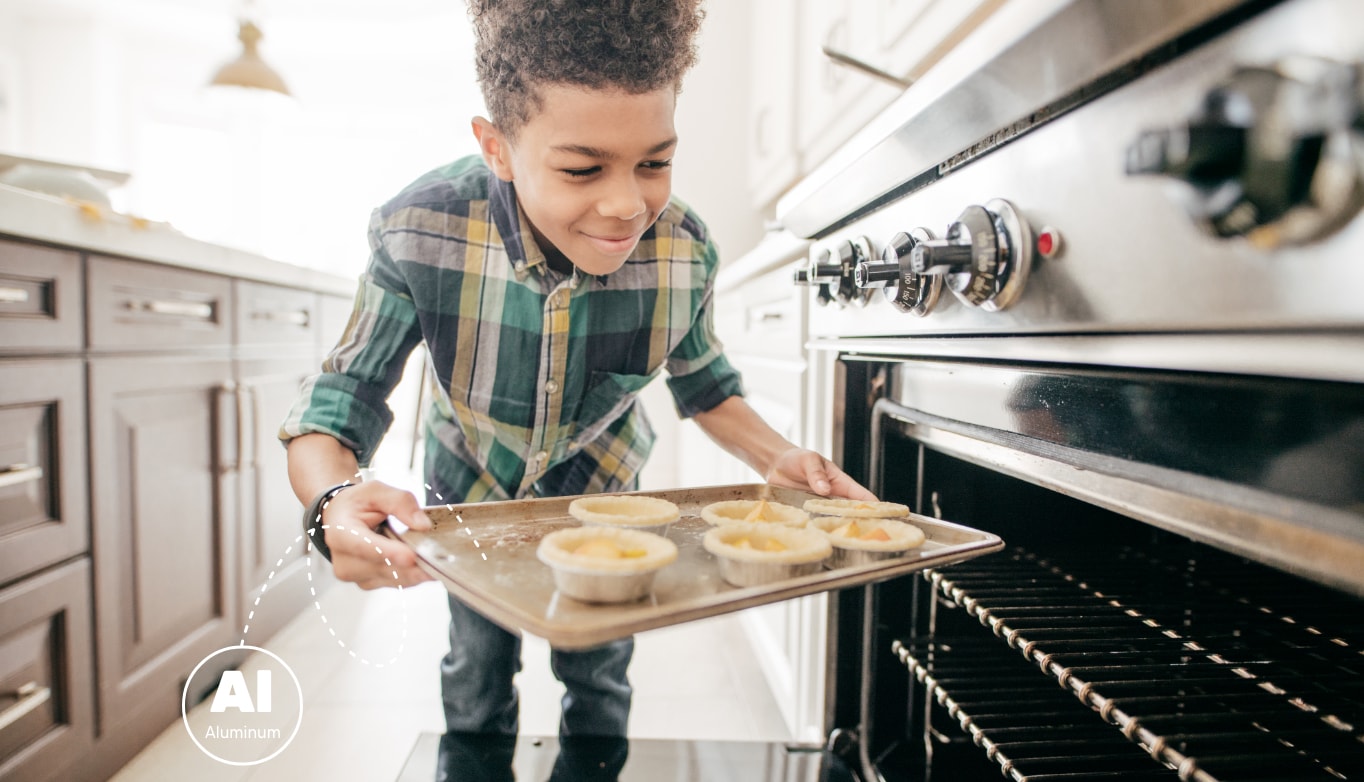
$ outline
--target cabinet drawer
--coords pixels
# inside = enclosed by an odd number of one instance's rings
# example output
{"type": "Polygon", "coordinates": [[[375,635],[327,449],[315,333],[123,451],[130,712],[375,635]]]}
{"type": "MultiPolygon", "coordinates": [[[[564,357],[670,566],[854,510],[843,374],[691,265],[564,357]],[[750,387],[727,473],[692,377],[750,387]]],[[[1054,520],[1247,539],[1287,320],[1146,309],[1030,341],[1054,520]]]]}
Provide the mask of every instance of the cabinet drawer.
{"type": "Polygon", "coordinates": [[[319,325],[317,295],[311,292],[242,280],[236,281],[237,341],[240,346],[265,345],[297,345],[312,348],[318,341],[317,333],[319,325]]]}
{"type": "Polygon", "coordinates": [[[83,337],[81,258],[79,253],[0,239],[0,334],[0,352],[17,352],[40,350],[80,350],[83,337]]]}
{"type": "Polygon", "coordinates": [[[793,266],[784,266],[746,282],[740,286],[717,296],[716,321],[717,333],[730,356],[745,354],[787,359],[802,358],[805,335],[804,299],[793,282],[793,266]]]}
{"type": "Polygon", "coordinates": [[[92,689],[93,665],[90,657],[89,566],[83,559],[30,578],[0,592],[0,779],[49,780],[68,778],[62,771],[88,754],[93,741],[92,689]]]}
{"type": "Polygon", "coordinates": [[[0,362],[0,583],[5,583],[88,549],[87,496],[84,463],[86,418],[84,368],[80,359],[0,362]]]}
{"type": "Polygon", "coordinates": [[[97,349],[157,349],[220,346],[231,344],[233,315],[231,279],[172,267],[91,256],[88,269],[90,347],[97,349]]]}

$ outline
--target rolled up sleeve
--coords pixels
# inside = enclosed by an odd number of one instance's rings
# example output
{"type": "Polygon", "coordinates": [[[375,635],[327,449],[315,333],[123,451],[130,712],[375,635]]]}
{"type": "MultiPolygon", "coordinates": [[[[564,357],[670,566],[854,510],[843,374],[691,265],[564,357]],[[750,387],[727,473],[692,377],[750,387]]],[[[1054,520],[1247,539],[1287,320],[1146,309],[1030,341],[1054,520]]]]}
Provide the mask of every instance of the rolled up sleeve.
{"type": "Polygon", "coordinates": [[[712,307],[715,271],[718,265],[714,244],[708,241],[703,245],[706,274],[705,284],[698,291],[700,302],[690,329],[667,359],[668,384],[680,416],[684,418],[710,410],[732,396],[743,396],[741,376],[724,355],[723,346],[715,332],[712,307]]]}

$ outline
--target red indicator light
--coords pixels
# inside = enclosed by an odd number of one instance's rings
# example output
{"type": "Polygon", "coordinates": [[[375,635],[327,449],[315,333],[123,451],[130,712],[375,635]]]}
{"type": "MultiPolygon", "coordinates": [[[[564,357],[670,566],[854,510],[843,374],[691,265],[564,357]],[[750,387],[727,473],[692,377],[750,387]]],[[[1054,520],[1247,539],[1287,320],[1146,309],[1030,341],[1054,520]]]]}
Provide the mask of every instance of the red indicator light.
{"type": "Polygon", "coordinates": [[[1057,254],[1060,248],[1060,235],[1055,229],[1047,227],[1042,229],[1038,234],[1036,244],[1037,252],[1045,258],[1049,258],[1057,254]]]}

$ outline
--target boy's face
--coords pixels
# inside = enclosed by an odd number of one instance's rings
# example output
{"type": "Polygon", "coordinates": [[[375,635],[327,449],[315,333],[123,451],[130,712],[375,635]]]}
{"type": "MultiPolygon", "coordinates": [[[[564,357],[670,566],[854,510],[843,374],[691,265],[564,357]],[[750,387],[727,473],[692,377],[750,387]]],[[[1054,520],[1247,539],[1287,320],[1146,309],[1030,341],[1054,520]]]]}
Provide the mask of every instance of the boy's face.
{"type": "Polygon", "coordinates": [[[531,224],[537,242],[547,255],[560,253],[586,274],[607,274],[620,268],[636,246],[643,232],[652,225],[669,202],[671,187],[671,161],[677,140],[674,126],[675,92],[671,87],[637,95],[615,90],[595,90],[565,85],[545,85],[539,89],[543,109],[522,126],[513,143],[484,119],[474,119],[474,130],[491,169],[500,178],[514,182],[520,205],[531,224]]]}

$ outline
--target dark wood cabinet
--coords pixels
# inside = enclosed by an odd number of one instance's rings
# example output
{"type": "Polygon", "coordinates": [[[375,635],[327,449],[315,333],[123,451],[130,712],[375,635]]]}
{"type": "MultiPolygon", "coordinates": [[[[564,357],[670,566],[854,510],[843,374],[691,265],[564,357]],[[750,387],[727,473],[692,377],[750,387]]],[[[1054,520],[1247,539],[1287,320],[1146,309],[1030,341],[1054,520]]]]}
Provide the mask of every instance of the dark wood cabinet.
{"type": "Polygon", "coordinates": [[[123,749],[140,747],[179,715],[181,688],[188,673],[209,653],[240,641],[235,561],[236,471],[242,455],[237,434],[237,395],[228,358],[152,357],[101,357],[90,360],[90,439],[94,561],[97,565],[95,599],[96,656],[100,673],[99,731],[113,761],[126,760],[123,749]]]}
{"type": "Polygon", "coordinates": [[[236,295],[238,313],[236,377],[243,453],[240,462],[239,560],[242,601],[239,623],[248,628],[247,643],[264,642],[308,604],[325,580],[328,568],[316,568],[310,581],[302,538],[302,504],[297,500],[288,481],[285,451],[277,436],[304,379],[317,371],[316,346],[318,341],[320,297],[311,292],[237,280],[236,295]]]}
{"type": "Polygon", "coordinates": [[[79,358],[27,359],[0,362],[0,585],[88,551],[88,529],[85,448],[86,417],[84,364],[79,358]]]}
{"type": "MultiPolygon", "coordinates": [[[[309,574],[301,540],[301,506],[291,491],[278,431],[304,378],[318,369],[320,347],[333,343],[348,306],[334,294],[0,238],[0,780],[95,782],[107,779],[180,716],[182,693],[191,671],[211,653],[244,643],[262,646],[332,581],[327,567],[309,574]]],[[[221,667],[246,659],[244,651],[214,658],[221,667]]]]}
{"type": "Polygon", "coordinates": [[[0,341],[0,353],[25,352],[80,351],[83,346],[83,281],[81,277],[81,255],[77,252],[0,239],[0,330],[5,336],[0,341]]]}
{"type": "Polygon", "coordinates": [[[57,782],[81,777],[89,760],[94,737],[93,698],[94,670],[90,660],[89,563],[83,557],[0,590],[0,779],[57,782]]]}

